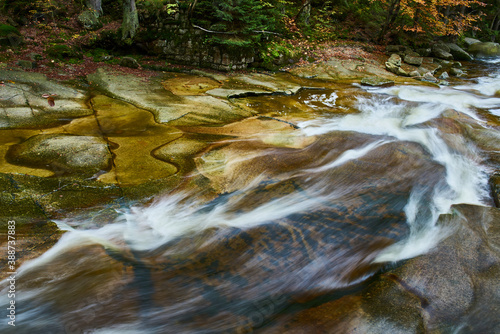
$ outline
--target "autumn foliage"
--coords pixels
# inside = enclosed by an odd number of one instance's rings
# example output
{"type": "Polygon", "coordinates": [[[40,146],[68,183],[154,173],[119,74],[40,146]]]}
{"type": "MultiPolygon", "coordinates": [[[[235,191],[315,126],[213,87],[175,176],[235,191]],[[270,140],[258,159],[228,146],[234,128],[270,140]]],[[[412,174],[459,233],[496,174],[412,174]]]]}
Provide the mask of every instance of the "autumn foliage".
{"type": "Polygon", "coordinates": [[[480,19],[483,14],[478,8],[486,6],[484,2],[476,0],[383,0],[370,0],[370,3],[378,2],[386,9],[386,19],[381,28],[381,33],[378,40],[383,39],[385,33],[391,30],[411,32],[417,34],[424,34],[438,36],[457,36],[461,35],[466,31],[475,29],[474,23],[480,19]]]}

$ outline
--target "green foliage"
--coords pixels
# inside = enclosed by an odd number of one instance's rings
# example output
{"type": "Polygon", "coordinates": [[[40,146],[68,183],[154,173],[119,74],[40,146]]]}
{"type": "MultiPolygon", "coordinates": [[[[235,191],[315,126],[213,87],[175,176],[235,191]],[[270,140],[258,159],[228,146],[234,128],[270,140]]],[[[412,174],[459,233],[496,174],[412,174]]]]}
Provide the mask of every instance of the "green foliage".
{"type": "Polygon", "coordinates": [[[109,55],[108,51],[100,48],[94,48],[96,49],[92,49],[85,53],[86,56],[92,58],[94,62],[98,62],[103,61],[103,59],[104,57],[109,55]]]}
{"type": "Polygon", "coordinates": [[[229,0],[217,1],[201,0],[198,3],[193,14],[193,22],[207,29],[225,32],[230,32],[240,34],[252,34],[256,31],[279,31],[283,29],[282,19],[283,15],[280,9],[280,1],[242,0],[229,0]]]}
{"type": "Polygon", "coordinates": [[[260,49],[265,44],[272,33],[284,33],[284,23],[283,0],[224,0],[220,1],[200,0],[194,9],[191,19],[192,23],[210,31],[211,37],[207,38],[206,42],[215,45],[223,45],[230,48],[260,49]]]}
{"type": "Polygon", "coordinates": [[[141,11],[147,12],[151,14],[159,13],[163,13],[167,15],[173,15],[179,11],[179,5],[175,1],[169,0],[136,0],[136,5],[138,10],[141,11]]]}
{"type": "Polygon", "coordinates": [[[290,43],[286,41],[280,40],[282,41],[273,41],[265,45],[262,49],[260,53],[260,58],[262,59],[263,67],[270,69],[274,69],[275,65],[281,63],[285,60],[299,58],[301,54],[301,50],[290,43]]]}

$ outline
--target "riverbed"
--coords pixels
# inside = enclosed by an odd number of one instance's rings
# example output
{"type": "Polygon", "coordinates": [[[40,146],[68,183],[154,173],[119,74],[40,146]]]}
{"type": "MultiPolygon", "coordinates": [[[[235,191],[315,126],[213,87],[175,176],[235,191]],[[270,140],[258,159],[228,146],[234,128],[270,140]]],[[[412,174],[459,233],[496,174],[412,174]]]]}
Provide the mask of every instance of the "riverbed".
{"type": "Polygon", "coordinates": [[[100,71],[84,82],[54,83],[36,76],[7,81],[2,94],[1,171],[6,220],[16,221],[16,265],[11,269],[3,262],[1,306],[15,301],[15,327],[8,325],[9,317],[4,317],[2,331],[16,333],[401,333],[441,332],[466,333],[493,332],[500,330],[500,212],[497,207],[500,176],[500,62],[493,60],[464,64],[468,76],[440,85],[398,78],[393,85],[381,87],[363,86],[358,78],[332,81],[297,77],[287,73],[226,75],[214,73],[170,73],[148,80],[100,71]],[[11,275],[15,275],[15,298],[9,297],[11,275]],[[46,95],[54,93],[54,108],[49,105],[46,95]]]}

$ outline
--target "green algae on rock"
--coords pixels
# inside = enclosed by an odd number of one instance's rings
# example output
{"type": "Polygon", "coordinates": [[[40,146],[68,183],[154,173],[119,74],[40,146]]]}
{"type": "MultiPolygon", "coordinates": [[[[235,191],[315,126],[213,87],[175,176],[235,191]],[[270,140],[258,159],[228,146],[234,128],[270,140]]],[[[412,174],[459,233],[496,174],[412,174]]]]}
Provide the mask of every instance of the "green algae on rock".
{"type": "Polygon", "coordinates": [[[88,175],[92,175],[103,170],[107,170],[110,166],[111,155],[109,151],[107,143],[99,137],[87,136],[47,135],[34,136],[19,144],[11,146],[7,154],[8,159],[11,163],[48,169],[52,171],[57,175],[67,174],[88,175]]]}

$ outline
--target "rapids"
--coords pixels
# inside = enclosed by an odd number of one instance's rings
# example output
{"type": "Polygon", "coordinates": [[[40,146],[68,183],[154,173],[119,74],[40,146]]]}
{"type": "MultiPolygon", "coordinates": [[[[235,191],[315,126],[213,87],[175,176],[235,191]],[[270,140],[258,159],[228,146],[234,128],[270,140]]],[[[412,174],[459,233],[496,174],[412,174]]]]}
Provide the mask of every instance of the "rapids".
{"type": "MultiPolygon", "coordinates": [[[[295,115],[293,110],[273,110],[269,115],[298,125],[291,138],[308,144],[298,147],[267,144],[260,136],[224,138],[193,158],[196,168],[184,176],[185,184],[146,204],[124,204],[114,219],[94,225],[79,216],[57,220],[59,228],[67,231],[53,247],[41,256],[22,265],[17,272],[17,327],[3,332],[25,333],[229,333],[270,332],[273,324],[298,312],[362,289],[380,273],[408,259],[425,254],[453,232],[453,227],[437,225],[440,215],[447,214],[455,204],[493,206],[487,178],[493,167],[487,163],[482,149],[466,136],[466,131],[447,125],[459,124],[476,129],[489,129],[500,122],[500,72],[495,61],[473,65],[480,69],[459,84],[439,87],[431,85],[398,85],[386,88],[367,88],[354,83],[349,85],[350,102],[343,104],[342,89],[304,90],[296,97],[259,96],[246,98],[249,105],[267,99],[295,99],[294,103],[312,109],[312,116],[295,115]]],[[[0,297],[2,308],[7,304],[8,282],[4,280],[0,297]]]]}

